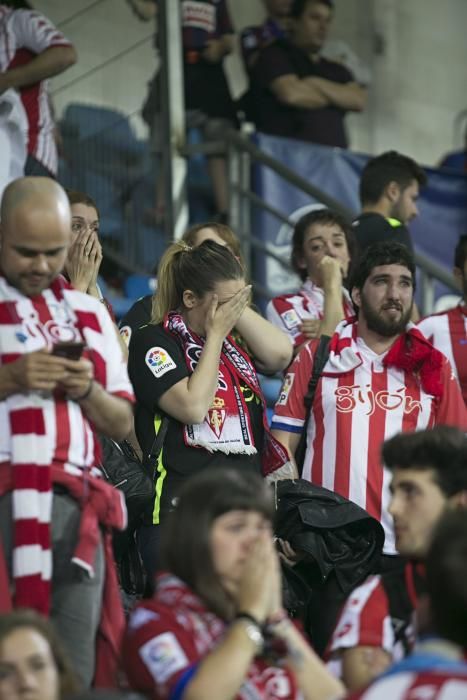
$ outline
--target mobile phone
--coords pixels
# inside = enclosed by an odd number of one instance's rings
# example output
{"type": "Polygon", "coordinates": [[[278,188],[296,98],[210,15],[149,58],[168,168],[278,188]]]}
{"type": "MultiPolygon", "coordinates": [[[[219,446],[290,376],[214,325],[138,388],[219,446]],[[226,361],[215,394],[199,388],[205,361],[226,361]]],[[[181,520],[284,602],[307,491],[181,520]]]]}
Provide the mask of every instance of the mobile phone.
{"type": "Polygon", "coordinates": [[[52,350],[52,355],[72,360],[79,360],[81,357],[85,346],[85,342],[58,342],[53,345],[52,350]]]}

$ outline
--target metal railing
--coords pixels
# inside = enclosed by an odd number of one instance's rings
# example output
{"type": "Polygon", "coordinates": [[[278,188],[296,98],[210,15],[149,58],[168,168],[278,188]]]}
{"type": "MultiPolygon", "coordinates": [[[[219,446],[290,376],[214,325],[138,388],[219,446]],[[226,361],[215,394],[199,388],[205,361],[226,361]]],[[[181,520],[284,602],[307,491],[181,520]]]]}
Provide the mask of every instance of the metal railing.
{"type": "MultiPolygon", "coordinates": [[[[294,222],[281,211],[263,199],[251,190],[251,172],[253,164],[260,164],[270,169],[290,185],[350,220],[356,217],[356,213],[347,208],[302,177],[285,165],[260,149],[247,137],[235,131],[230,131],[227,135],[229,162],[229,180],[230,202],[229,214],[231,226],[242,242],[246,259],[249,260],[251,249],[258,250],[266,256],[275,260],[288,271],[292,272],[289,260],[275,252],[271,246],[254,236],[252,232],[251,219],[252,208],[256,207],[272,215],[281,222],[293,226],[294,222]]],[[[417,250],[415,254],[415,261],[418,267],[421,290],[420,313],[425,314],[432,313],[435,295],[435,285],[438,281],[458,294],[458,289],[450,272],[423,253],[417,250]]],[[[268,289],[255,281],[255,290],[258,295],[268,300],[273,296],[268,289]]]]}

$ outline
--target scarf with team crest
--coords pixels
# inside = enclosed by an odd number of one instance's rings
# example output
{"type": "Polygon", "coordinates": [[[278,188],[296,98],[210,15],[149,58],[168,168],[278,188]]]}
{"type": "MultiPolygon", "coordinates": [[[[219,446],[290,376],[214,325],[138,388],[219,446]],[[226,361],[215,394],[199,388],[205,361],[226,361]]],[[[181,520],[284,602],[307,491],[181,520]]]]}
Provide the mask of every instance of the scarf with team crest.
{"type": "MultiPolygon", "coordinates": [[[[228,334],[223,343],[219,364],[219,376],[216,394],[203,423],[186,425],[184,429],[185,444],[194,447],[201,447],[211,452],[219,451],[228,454],[256,454],[258,450],[255,444],[250,416],[243,393],[245,387],[252,391],[262,404],[264,435],[264,444],[261,449],[263,475],[267,476],[288,464],[288,456],[285,450],[271,435],[267,422],[264,399],[255,369],[247,353],[235,341],[232,336],[228,334]]],[[[176,338],[183,351],[186,364],[191,374],[195,369],[206,341],[187,327],[181,315],[175,312],[171,312],[166,315],[163,324],[164,329],[176,338]]]]}

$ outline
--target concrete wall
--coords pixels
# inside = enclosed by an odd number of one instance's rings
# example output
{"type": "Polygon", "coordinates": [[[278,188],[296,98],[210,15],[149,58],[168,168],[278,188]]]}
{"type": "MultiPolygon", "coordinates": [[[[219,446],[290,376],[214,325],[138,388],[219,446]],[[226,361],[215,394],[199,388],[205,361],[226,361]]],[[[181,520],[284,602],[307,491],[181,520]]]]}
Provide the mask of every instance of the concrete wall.
{"type": "MultiPolygon", "coordinates": [[[[332,36],[345,41],[372,70],[373,78],[367,112],[348,118],[352,147],[356,150],[373,153],[389,148],[396,148],[409,154],[426,164],[435,164],[441,155],[453,146],[453,126],[455,115],[467,107],[467,43],[464,38],[467,25],[467,0],[335,0],[336,8],[332,36]]],[[[147,82],[154,71],[155,59],[152,43],[153,27],[135,19],[124,0],[102,0],[88,12],[79,13],[92,3],[88,0],[35,0],[35,6],[59,25],[79,49],[80,63],[52,82],[58,114],[69,101],[83,101],[112,106],[134,116],[134,124],[143,132],[143,127],[137,115],[145,94],[147,82]],[[91,72],[108,60],[110,65],[91,72]]],[[[232,16],[237,29],[262,20],[263,10],[261,0],[229,0],[232,16]]],[[[228,58],[228,72],[234,94],[243,92],[245,81],[240,59],[237,55],[228,58]]]]}

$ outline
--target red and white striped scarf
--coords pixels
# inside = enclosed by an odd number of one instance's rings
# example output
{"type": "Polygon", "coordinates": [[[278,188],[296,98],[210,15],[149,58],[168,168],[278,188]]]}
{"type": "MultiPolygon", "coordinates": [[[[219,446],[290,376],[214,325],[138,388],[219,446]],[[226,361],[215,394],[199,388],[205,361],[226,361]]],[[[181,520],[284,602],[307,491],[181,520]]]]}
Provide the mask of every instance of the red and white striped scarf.
{"type": "MultiPolygon", "coordinates": [[[[26,393],[16,393],[4,399],[11,443],[1,447],[9,453],[13,476],[12,513],[14,528],[12,572],[15,585],[15,607],[31,607],[44,614],[48,614],[52,569],[52,556],[50,538],[50,528],[52,505],[52,488],[50,471],[54,456],[55,442],[48,434],[53,426],[47,424],[45,405],[51,401],[66,401],[62,393],[44,394],[40,392],[31,391],[26,393]]],[[[62,278],[57,278],[46,291],[34,298],[26,298],[0,276],[0,367],[12,362],[28,352],[50,346],[56,332],[55,340],[83,339],[86,316],[79,307],[79,297],[62,278]],[[63,309],[63,317],[69,321],[45,329],[41,324],[37,308],[49,304],[52,298],[56,307],[63,309]]]]}

